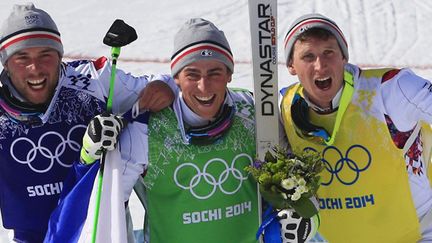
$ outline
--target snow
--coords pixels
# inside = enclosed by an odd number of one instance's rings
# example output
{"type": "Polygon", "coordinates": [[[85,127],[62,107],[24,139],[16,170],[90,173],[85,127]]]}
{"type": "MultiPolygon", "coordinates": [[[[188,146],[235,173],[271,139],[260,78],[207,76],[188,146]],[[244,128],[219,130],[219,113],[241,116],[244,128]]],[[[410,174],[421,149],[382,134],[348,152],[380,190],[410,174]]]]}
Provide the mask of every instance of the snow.
{"type": "MultiPolygon", "coordinates": [[[[172,50],[174,34],[187,19],[193,17],[202,17],[213,22],[224,31],[230,43],[236,64],[231,86],[242,87],[252,89],[251,51],[249,33],[248,6],[246,0],[162,0],[154,1],[132,0],[126,1],[104,0],[66,1],[44,0],[33,0],[36,6],[47,11],[56,22],[62,36],[66,58],[94,58],[104,55],[109,55],[111,49],[102,43],[103,37],[114,20],[118,18],[135,27],[139,36],[138,40],[122,48],[118,67],[135,74],[150,73],[169,73],[169,61],[172,50]]],[[[395,0],[357,0],[353,1],[337,0],[285,0],[278,3],[279,78],[279,84],[284,86],[298,79],[289,75],[284,65],[282,43],[286,32],[292,21],[303,14],[315,12],[323,14],[333,19],[344,32],[348,42],[351,63],[358,64],[364,67],[410,67],[418,74],[428,79],[432,80],[432,53],[429,49],[432,41],[432,1],[415,0],[411,1],[395,0]]],[[[8,16],[14,4],[28,1],[1,0],[0,5],[0,19],[2,20],[8,16]]],[[[134,198],[131,203],[132,208],[139,221],[142,215],[141,205],[134,198]]],[[[0,230],[0,242],[7,242],[8,238],[5,230],[0,230]]]]}

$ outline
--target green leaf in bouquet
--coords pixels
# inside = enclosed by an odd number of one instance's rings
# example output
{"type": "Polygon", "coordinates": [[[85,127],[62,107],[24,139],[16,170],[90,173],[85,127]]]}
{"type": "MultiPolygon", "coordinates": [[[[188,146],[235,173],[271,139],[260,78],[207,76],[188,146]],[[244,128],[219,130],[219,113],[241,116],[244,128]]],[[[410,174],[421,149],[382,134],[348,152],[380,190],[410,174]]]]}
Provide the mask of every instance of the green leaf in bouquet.
{"type": "Polygon", "coordinates": [[[321,178],[320,176],[316,176],[311,179],[311,181],[310,185],[311,189],[310,191],[315,194],[317,191],[321,183],[321,178]]]}
{"type": "Polygon", "coordinates": [[[284,178],[286,178],[286,173],[282,171],[279,171],[275,173],[272,177],[272,183],[278,185],[279,185],[284,178]]]}
{"type": "Polygon", "coordinates": [[[275,187],[272,187],[272,189],[268,188],[266,188],[262,185],[259,185],[260,189],[261,196],[263,197],[266,202],[267,202],[275,208],[280,209],[286,209],[291,208],[288,201],[283,196],[281,192],[277,190],[275,192],[275,187]]]}
{"type": "Polygon", "coordinates": [[[270,151],[267,151],[264,157],[264,161],[273,163],[276,162],[276,158],[274,157],[270,151]]]}
{"type": "Polygon", "coordinates": [[[259,184],[266,185],[272,184],[272,177],[270,173],[263,173],[258,176],[257,181],[259,184]]]}
{"type": "Polygon", "coordinates": [[[315,206],[311,200],[310,198],[302,197],[296,201],[294,201],[290,204],[291,206],[301,217],[306,218],[310,218],[317,214],[318,212],[317,208],[315,206]]]}
{"type": "Polygon", "coordinates": [[[276,163],[269,163],[270,167],[270,172],[273,174],[277,174],[275,173],[279,172],[280,168],[280,164],[276,163]]]}

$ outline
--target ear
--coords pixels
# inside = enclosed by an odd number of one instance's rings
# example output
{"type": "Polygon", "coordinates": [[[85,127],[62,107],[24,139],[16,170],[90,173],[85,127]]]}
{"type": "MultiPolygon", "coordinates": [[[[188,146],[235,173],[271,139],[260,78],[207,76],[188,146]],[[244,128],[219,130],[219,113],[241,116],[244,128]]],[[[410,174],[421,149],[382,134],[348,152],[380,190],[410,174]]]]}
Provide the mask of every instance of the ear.
{"type": "Polygon", "coordinates": [[[178,87],[179,86],[180,88],[180,81],[178,77],[179,74],[177,74],[173,77],[174,79],[174,80],[178,87]]]}
{"type": "Polygon", "coordinates": [[[348,63],[348,60],[344,57],[343,56],[344,65],[348,63]]]}
{"type": "Polygon", "coordinates": [[[297,75],[295,68],[293,65],[293,61],[291,59],[287,65],[288,70],[291,75],[297,75]]]}
{"type": "Polygon", "coordinates": [[[227,82],[228,83],[230,83],[232,80],[232,73],[231,75],[230,73],[229,78],[227,82]]]}

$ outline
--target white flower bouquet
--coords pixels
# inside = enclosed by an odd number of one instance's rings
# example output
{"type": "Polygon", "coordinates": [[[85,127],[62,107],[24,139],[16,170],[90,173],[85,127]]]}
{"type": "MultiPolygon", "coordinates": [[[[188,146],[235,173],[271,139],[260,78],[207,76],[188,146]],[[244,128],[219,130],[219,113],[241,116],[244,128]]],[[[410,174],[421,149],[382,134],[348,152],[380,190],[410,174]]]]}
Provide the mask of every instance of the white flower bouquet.
{"type": "Polygon", "coordinates": [[[319,154],[311,150],[306,151],[298,155],[294,155],[279,147],[274,147],[273,152],[267,152],[264,161],[256,160],[253,165],[246,167],[246,170],[252,174],[252,175],[259,184],[260,192],[263,198],[276,209],[293,209],[301,216],[308,219],[318,213],[318,210],[311,200],[315,196],[320,184],[320,174],[324,167],[322,160],[319,154]]]}

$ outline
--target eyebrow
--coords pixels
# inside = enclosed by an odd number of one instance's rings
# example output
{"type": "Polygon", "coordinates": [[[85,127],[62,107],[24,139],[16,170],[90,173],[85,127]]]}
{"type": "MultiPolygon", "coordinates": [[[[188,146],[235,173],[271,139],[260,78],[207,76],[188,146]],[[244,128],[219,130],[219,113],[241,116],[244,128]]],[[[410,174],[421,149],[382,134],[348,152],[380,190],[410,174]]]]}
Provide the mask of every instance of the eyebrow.
{"type": "Polygon", "coordinates": [[[191,67],[187,67],[183,70],[185,71],[192,72],[200,72],[200,70],[196,68],[191,67]]]}
{"type": "Polygon", "coordinates": [[[207,72],[221,71],[223,71],[223,68],[219,67],[215,67],[217,68],[209,69],[207,72]]]}
{"type": "MultiPolygon", "coordinates": [[[[189,67],[187,67],[183,70],[186,72],[196,73],[200,73],[201,75],[201,72],[199,68],[189,67]]],[[[217,72],[219,71],[223,71],[223,68],[221,67],[214,67],[216,68],[209,69],[208,68],[207,73],[217,72]]]]}
{"type": "MultiPolygon", "coordinates": [[[[51,48],[47,47],[46,48],[38,52],[39,53],[48,53],[53,51],[57,51],[51,48]]],[[[15,53],[15,55],[25,55],[29,53],[24,49],[25,50],[21,50],[15,53]]]]}

